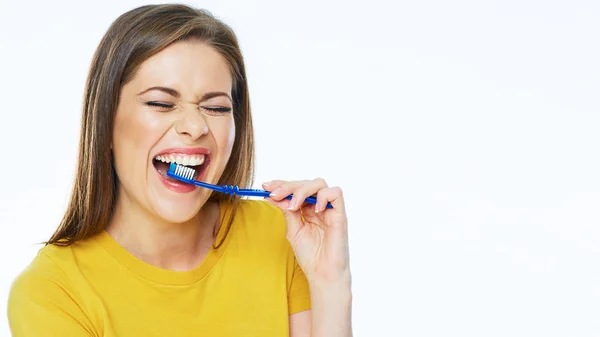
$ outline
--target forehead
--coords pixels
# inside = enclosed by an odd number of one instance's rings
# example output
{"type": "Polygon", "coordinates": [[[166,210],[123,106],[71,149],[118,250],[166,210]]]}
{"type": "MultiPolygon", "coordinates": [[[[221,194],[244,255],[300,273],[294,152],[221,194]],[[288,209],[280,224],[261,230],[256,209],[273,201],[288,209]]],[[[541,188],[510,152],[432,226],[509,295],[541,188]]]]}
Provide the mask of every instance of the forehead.
{"type": "Polygon", "coordinates": [[[207,44],[195,41],[183,41],[172,44],[143,62],[140,66],[131,84],[139,87],[159,85],[173,87],[184,94],[198,94],[203,92],[216,90],[230,92],[232,84],[231,72],[227,60],[215,49],[207,44]]]}

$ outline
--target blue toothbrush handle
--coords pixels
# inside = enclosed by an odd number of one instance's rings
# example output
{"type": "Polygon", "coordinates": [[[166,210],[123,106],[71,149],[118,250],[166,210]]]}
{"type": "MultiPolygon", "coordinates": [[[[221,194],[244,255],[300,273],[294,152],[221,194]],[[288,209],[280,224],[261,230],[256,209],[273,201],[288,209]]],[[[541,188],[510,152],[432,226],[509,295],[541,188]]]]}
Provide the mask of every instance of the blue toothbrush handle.
{"type": "MultiPolygon", "coordinates": [[[[260,197],[269,197],[271,192],[259,189],[241,189],[237,186],[231,185],[222,185],[224,186],[215,185],[204,182],[194,180],[189,177],[191,177],[190,173],[184,170],[182,175],[175,172],[181,168],[186,168],[181,165],[173,163],[171,163],[166,174],[170,177],[177,179],[186,183],[206,188],[226,194],[233,195],[260,197]]],[[[310,196],[303,201],[310,204],[316,204],[316,197],[310,196]]],[[[334,208],[328,201],[326,208],[334,208]]],[[[285,198],[291,200],[293,195],[291,194],[285,198]]]]}
{"type": "MultiPolygon", "coordinates": [[[[270,192],[264,190],[256,189],[236,189],[229,186],[224,187],[231,190],[234,193],[241,196],[262,197],[270,197],[270,192]]],[[[310,204],[316,204],[317,198],[314,196],[309,196],[303,201],[310,204]]],[[[284,199],[291,200],[293,195],[292,193],[284,199]]],[[[326,208],[334,208],[328,201],[326,208]]]]}

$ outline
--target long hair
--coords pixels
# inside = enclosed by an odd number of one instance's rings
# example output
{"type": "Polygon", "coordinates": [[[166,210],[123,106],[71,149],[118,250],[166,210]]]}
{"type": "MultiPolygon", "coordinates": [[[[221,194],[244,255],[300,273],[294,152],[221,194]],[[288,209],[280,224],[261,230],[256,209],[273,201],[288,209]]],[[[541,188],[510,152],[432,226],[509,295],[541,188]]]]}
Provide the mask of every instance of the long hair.
{"type": "MultiPolygon", "coordinates": [[[[67,209],[57,229],[46,244],[69,245],[94,235],[105,229],[114,210],[117,190],[119,182],[114,168],[110,142],[121,88],[133,78],[139,66],[147,59],[173,43],[188,40],[199,40],[217,50],[228,62],[233,80],[232,90],[234,121],[236,130],[232,153],[218,184],[236,185],[247,188],[252,184],[254,171],[254,140],[248,87],[243,57],[236,36],[230,27],[216,18],[207,11],[179,4],[141,6],[125,13],[114,21],[102,39],[93,57],[86,83],[83,104],[76,176],[67,209]]],[[[213,193],[208,201],[226,202],[233,206],[227,208],[230,217],[226,221],[224,238],[229,231],[239,203],[239,197],[213,193]]]]}

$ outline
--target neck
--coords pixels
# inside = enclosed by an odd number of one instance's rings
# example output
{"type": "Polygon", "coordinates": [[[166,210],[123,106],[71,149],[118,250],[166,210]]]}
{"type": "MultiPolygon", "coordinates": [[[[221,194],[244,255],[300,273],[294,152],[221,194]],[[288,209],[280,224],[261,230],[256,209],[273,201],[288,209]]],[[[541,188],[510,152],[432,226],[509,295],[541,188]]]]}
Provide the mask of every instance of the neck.
{"type": "Polygon", "coordinates": [[[214,238],[213,233],[217,230],[219,215],[219,208],[217,204],[206,203],[195,217],[186,222],[180,223],[169,223],[150,214],[123,195],[118,198],[114,212],[106,230],[117,242],[132,254],[143,261],[161,268],[177,271],[186,271],[196,268],[202,261],[212,247],[214,238]]]}

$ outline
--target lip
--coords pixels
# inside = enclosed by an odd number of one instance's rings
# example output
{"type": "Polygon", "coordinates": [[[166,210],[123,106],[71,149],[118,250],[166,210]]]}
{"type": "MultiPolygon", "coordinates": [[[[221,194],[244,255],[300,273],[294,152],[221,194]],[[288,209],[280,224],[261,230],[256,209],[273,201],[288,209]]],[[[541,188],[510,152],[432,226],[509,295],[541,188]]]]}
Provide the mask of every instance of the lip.
{"type": "MultiPolygon", "coordinates": [[[[167,154],[198,155],[200,154],[205,155],[205,167],[196,178],[197,181],[202,181],[208,169],[208,165],[210,164],[210,155],[211,153],[209,149],[198,147],[193,148],[171,148],[165,149],[152,156],[152,161],[157,156],[167,154]]],[[[170,180],[166,178],[158,171],[154,165],[152,165],[160,180],[169,190],[180,193],[188,193],[198,189],[198,186],[181,182],[170,180]]]]}
{"type": "Polygon", "coordinates": [[[194,148],[171,148],[165,149],[155,154],[152,158],[154,158],[159,155],[170,154],[179,154],[190,155],[201,154],[210,156],[211,152],[209,149],[200,147],[196,147],[194,148]]]}

